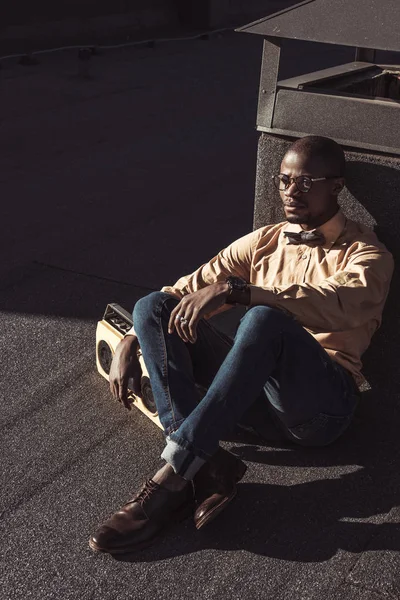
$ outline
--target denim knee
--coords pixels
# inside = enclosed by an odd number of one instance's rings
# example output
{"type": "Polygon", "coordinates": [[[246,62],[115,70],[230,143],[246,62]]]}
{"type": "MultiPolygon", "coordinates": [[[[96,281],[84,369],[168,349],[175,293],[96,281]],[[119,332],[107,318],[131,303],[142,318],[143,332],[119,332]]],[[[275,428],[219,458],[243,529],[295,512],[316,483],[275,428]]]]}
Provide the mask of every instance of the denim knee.
{"type": "Polygon", "coordinates": [[[165,300],[171,297],[169,294],[159,291],[154,291],[138,300],[135,305],[132,313],[135,330],[139,325],[145,324],[154,319],[154,316],[160,313],[161,307],[165,300]]]}
{"type": "Polygon", "coordinates": [[[280,310],[269,306],[261,305],[257,305],[248,309],[245,314],[241,319],[240,323],[250,324],[255,321],[259,327],[263,323],[270,325],[272,321],[272,323],[277,324],[277,323],[282,324],[287,322],[290,318],[287,314],[280,310]]]}
{"type": "Polygon", "coordinates": [[[262,340],[266,341],[272,337],[277,337],[288,328],[289,323],[293,324],[292,319],[281,310],[271,307],[263,305],[258,305],[248,309],[242,318],[237,329],[235,339],[240,338],[244,340],[250,345],[257,341],[262,340]]]}

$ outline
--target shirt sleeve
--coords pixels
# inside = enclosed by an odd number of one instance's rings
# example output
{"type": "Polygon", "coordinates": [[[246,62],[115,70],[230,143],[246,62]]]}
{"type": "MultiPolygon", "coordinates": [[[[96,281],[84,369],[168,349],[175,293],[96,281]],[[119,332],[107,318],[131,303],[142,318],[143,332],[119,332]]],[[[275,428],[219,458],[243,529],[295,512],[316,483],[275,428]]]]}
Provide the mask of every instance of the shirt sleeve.
{"type": "Polygon", "coordinates": [[[392,255],[388,251],[372,246],[364,245],[353,253],[344,269],[316,284],[293,284],[286,287],[274,287],[264,288],[251,286],[251,305],[263,304],[272,306],[289,311],[302,325],[315,331],[340,331],[354,328],[362,325],[372,319],[376,321],[376,327],[380,324],[383,306],[387,296],[394,267],[392,255]]]}
{"type": "Polygon", "coordinates": [[[260,236],[260,230],[256,230],[240,238],[221,251],[213,258],[208,262],[204,264],[191,274],[182,277],[172,286],[164,286],[161,291],[170,293],[180,298],[187,294],[195,292],[207,286],[220,281],[224,281],[230,275],[236,276],[244,279],[249,282],[250,278],[252,259],[255,246],[260,236]]]}

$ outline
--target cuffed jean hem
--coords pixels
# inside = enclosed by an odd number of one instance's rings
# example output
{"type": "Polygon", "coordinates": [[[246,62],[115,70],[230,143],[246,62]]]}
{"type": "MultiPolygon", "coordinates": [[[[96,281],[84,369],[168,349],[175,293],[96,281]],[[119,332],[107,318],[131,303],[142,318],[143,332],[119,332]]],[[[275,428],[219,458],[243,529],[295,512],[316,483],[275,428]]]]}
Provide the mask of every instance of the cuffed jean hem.
{"type": "Polygon", "coordinates": [[[164,434],[167,440],[168,438],[169,440],[169,436],[173,434],[174,432],[178,430],[180,426],[184,423],[185,419],[183,418],[175,422],[174,420],[174,422],[171,426],[165,429],[164,430],[164,434]]]}
{"type": "Polygon", "coordinates": [[[167,436],[167,443],[165,448],[160,457],[170,464],[176,473],[188,481],[192,480],[201,467],[205,464],[206,460],[194,454],[192,451],[188,450],[167,436]]]}

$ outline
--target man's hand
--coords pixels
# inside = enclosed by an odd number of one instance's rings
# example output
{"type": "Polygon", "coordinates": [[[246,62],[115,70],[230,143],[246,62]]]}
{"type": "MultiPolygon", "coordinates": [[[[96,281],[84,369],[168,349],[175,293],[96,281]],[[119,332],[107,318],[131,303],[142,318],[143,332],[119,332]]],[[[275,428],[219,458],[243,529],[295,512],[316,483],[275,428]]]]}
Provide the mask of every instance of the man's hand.
{"type": "Polygon", "coordinates": [[[229,290],[228,284],[224,282],[220,282],[210,285],[198,291],[184,296],[176,307],[171,313],[167,332],[172,333],[175,329],[179,336],[186,342],[194,343],[197,338],[197,325],[200,319],[205,315],[212,312],[221,307],[225,303],[229,290]]]}
{"type": "Polygon", "coordinates": [[[141,389],[140,385],[142,372],[137,354],[138,345],[138,341],[137,337],[133,335],[129,335],[122,339],[116,348],[111,365],[109,376],[110,389],[113,396],[129,410],[131,409],[128,399],[128,382],[129,378],[133,378],[133,388],[132,390],[134,394],[140,395],[141,389]]]}

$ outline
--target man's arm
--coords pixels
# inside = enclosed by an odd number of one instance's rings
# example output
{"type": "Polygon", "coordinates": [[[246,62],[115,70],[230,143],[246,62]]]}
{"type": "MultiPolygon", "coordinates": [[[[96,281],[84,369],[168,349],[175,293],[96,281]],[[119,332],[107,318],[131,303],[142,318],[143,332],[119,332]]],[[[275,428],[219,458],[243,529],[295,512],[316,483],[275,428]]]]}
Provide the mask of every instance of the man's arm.
{"type": "Polygon", "coordinates": [[[364,246],[352,255],[344,270],[340,271],[317,284],[295,284],[284,287],[277,287],[265,288],[251,286],[251,306],[260,304],[272,306],[287,310],[304,326],[316,331],[339,331],[353,328],[361,325],[371,319],[377,319],[377,327],[380,323],[382,310],[388,292],[393,270],[393,260],[390,253],[372,246],[364,246]]]}
{"type": "MultiPolygon", "coordinates": [[[[174,295],[180,300],[186,295],[191,294],[217,282],[223,282],[228,276],[232,275],[250,281],[250,275],[252,258],[254,249],[261,235],[261,230],[259,229],[248,234],[240,238],[221,251],[207,263],[204,264],[191,274],[182,277],[172,286],[165,286],[160,290],[174,295]]],[[[209,314],[205,315],[207,317],[225,311],[233,306],[225,304],[209,314]]],[[[128,336],[135,335],[134,325],[126,334],[128,336]]]]}
{"type": "Polygon", "coordinates": [[[249,281],[250,279],[251,266],[254,249],[259,239],[261,234],[260,230],[256,230],[240,238],[229,245],[208,262],[204,264],[191,274],[181,278],[172,286],[164,286],[161,291],[167,292],[175,295],[180,298],[187,294],[193,293],[212,284],[223,281],[230,275],[236,276],[249,281]]]}
{"type": "Polygon", "coordinates": [[[193,273],[178,280],[173,287],[163,287],[162,291],[174,294],[180,301],[171,314],[168,330],[170,334],[175,330],[184,341],[194,343],[197,339],[197,324],[202,317],[207,319],[233,307],[225,303],[230,288],[224,280],[233,275],[250,282],[251,270],[254,250],[262,232],[257,230],[237,240],[220,252],[216,256],[193,273]]]}
{"type": "Polygon", "coordinates": [[[116,347],[111,366],[109,376],[110,389],[113,396],[117,399],[130,411],[130,404],[128,400],[128,381],[131,376],[133,383],[132,391],[137,395],[141,395],[141,381],[142,371],[137,354],[138,342],[136,335],[131,335],[122,339],[116,347]]]}

